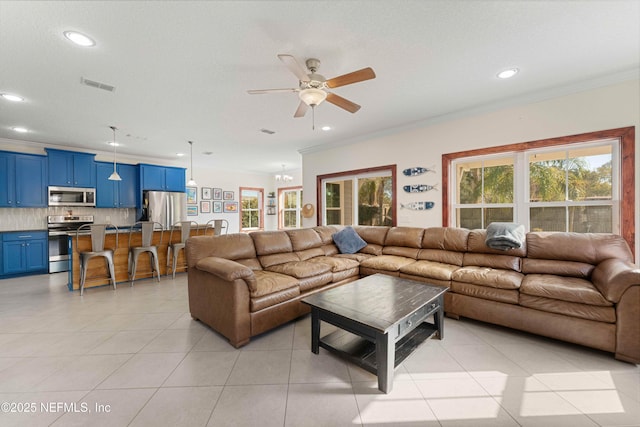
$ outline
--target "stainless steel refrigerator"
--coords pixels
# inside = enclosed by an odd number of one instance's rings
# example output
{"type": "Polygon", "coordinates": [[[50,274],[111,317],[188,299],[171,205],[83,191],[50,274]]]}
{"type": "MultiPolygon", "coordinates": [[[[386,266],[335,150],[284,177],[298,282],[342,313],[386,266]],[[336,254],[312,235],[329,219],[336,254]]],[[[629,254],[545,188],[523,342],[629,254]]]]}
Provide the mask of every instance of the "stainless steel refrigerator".
{"type": "Polygon", "coordinates": [[[185,221],[187,216],[186,211],[186,197],[185,193],[156,191],[143,191],[142,210],[141,220],[146,220],[158,222],[162,225],[164,229],[168,229],[174,224],[181,221],[185,221]]]}

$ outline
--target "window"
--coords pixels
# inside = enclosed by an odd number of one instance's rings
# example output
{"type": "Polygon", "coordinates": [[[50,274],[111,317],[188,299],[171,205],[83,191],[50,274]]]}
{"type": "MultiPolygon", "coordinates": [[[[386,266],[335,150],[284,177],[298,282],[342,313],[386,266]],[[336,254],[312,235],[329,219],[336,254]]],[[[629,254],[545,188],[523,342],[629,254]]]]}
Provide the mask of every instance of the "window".
{"type": "Polygon", "coordinates": [[[634,156],[635,128],[623,128],[592,133],[443,155],[443,225],[471,228],[484,228],[493,221],[511,221],[524,224],[531,231],[610,232],[621,234],[634,249],[634,156]]]}
{"type": "Polygon", "coordinates": [[[375,168],[351,171],[328,175],[318,176],[318,193],[323,225],[395,225],[395,180],[396,167],[394,165],[375,168]]]}
{"type": "Polygon", "coordinates": [[[263,228],[263,208],[264,192],[262,188],[246,188],[240,187],[240,206],[241,228],[242,231],[249,231],[258,230],[263,228]]]}
{"type": "Polygon", "coordinates": [[[293,187],[291,188],[283,188],[279,189],[279,204],[281,207],[279,218],[279,226],[281,229],[298,228],[302,228],[302,187],[293,187]]]}
{"type": "Polygon", "coordinates": [[[455,163],[457,190],[457,203],[453,206],[456,217],[455,223],[462,227],[471,229],[484,228],[492,222],[510,222],[514,220],[514,157],[488,157],[475,159],[463,159],[455,163]]]}

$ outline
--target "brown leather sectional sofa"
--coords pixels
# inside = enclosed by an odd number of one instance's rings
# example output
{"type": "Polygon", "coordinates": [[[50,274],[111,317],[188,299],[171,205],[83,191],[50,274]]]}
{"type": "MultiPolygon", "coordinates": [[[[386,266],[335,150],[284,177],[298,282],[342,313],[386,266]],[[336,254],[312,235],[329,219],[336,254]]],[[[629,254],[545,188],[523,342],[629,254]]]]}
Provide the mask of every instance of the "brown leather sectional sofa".
{"type": "Polygon", "coordinates": [[[308,307],[299,300],[310,294],[337,286],[370,274],[382,273],[450,287],[445,296],[445,311],[449,317],[467,317],[591,347],[614,353],[617,359],[640,364],[640,271],[625,240],[614,234],[591,234],[530,232],[526,236],[526,242],[521,248],[503,251],[485,246],[486,231],[439,227],[429,228],[399,227],[353,227],[368,244],[356,254],[341,254],[331,238],[339,227],[323,226],[308,229],[194,237],[187,240],[188,285],[191,314],[227,338],[235,348],[247,344],[251,338],[308,312],[308,307]]]}

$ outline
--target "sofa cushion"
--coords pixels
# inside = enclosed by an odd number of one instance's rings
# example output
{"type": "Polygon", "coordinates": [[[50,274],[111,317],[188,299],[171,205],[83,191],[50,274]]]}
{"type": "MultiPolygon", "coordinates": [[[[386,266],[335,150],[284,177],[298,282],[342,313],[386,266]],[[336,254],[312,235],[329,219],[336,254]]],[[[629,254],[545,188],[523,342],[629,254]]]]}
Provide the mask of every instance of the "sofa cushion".
{"type": "Polygon", "coordinates": [[[554,299],[571,302],[600,306],[612,306],[613,304],[607,300],[603,296],[592,283],[584,279],[572,277],[564,277],[555,275],[543,274],[527,274],[521,284],[520,292],[529,295],[554,299]]]}
{"type": "Polygon", "coordinates": [[[536,309],[542,311],[555,313],[575,317],[602,322],[613,323],[616,321],[616,314],[614,308],[569,302],[555,299],[533,296],[521,293],[519,304],[525,307],[536,309]]]}
{"type": "Polygon", "coordinates": [[[265,271],[255,271],[254,273],[256,280],[256,289],[251,291],[251,298],[259,297],[280,292],[281,291],[293,288],[299,291],[298,286],[298,281],[293,277],[273,272],[265,271]]]}
{"type": "Polygon", "coordinates": [[[364,260],[375,257],[375,255],[359,252],[360,253],[352,254],[337,254],[333,256],[340,258],[344,258],[354,260],[360,263],[364,260]]]}
{"type": "Polygon", "coordinates": [[[333,278],[333,273],[329,271],[321,274],[299,279],[298,278],[300,292],[303,293],[310,290],[326,285],[332,282],[333,278]]]}
{"type": "Polygon", "coordinates": [[[522,272],[526,274],[551,274],[560,276],[564,276],[584,278],[589,278],[595,267],[590,264],[580,262],[542,259],[524,258],[522,260],[522,272]]]}
{"type": "Polygon", "coordinates": [[[257,232],[248,233],[253,240],[256,253],[259,256],[282,253],[285,252],[292,252],[293,250],[290,238],[284,231],[261,231],[257,232]]]}
{"type": "Polygon", "coordinates": [[[416,227],[392,227],[387,233],[384,244],[385,247],[396,246],[406,248],[421,248],[421,244],[423,237],[424,229],[416,227]]]}
{"type": "Polygon", "coordinates": [[[452,281],[451,283],[450,290],[455,293],[461,294],[484,299],[511,304],[518,304],[520,294],[519,294],[518,290],[512,289],[503,289],[492,287],[472,284],[461,282],[452,281]]]}
{"type": "Polygon", "coordinates": [[[521,258],[513,256],[478,253],[472,253],[466,252],[463,257],[463,266],[471,266],[490,267],[490,268],[506,270],[521,271],[521,258]]]}
{"type": "Polygon", "coordinates": [[[461,228],[445,227],[431,227],[424,230],[421,247],[427,249],[434,249],[458,252],[463,252],[467,251],[467,243],[470,230],[461,228]]]}
{"type": "Polygon", "coordinates": [[[318,248],[322,245],[322,241],[318,233],[314,229],[308,228],[303,229],[287,230],[286,233],[288,235],[292,245],[293,251],[301,251],[312,248],[318,248]]]}
{"type": "Polygon", "coordinates": [[[327,273],[331,271],[331,266],[326,264],[310,262],[311,261],[297,261],[293,262],[290,262],[274,265],[267,268],[268,271],[280,273],[300,279],[311,277],[327,273]]]}
{"type": "Polygon", "coordinates": [[[448,250],[432,249],[420,249],[417,256],[417,260],[424,260],[460,266],[462,266],[463,262],[464,252],[457,252],[448,250]]]}
{"type": "Polygon", "coordinates": [[[202,259],[196,263],[195,267],[200,270],[216,275],[226,281],[233,281],[239,279],[253,278],[254,274],[253,270],[248,267],[242,266],[234,261],[217,257],[208,257],[202,259]]]}
{"type": "Polygon", "coordinates": [[[330,266],[333,273],[360,267],[358,261],[351,259],[339,257],[325,256],[320,257],[316,257],[308,260],[310,262],[315,262],[325,264],[330,266]]]}
{"type": "Polygon", "coordinates": [[[377,245],[382,246],[385,244],[385,239],[387,234],[389,230],[389,227],[383,226],[355,226],[353,227],[359,235],[361,237],[369,244],[377,245]]]}
{"type": "Polygon", "coordinates": [[[254,312],[273,305],[290,300],[300,295],[300,290],[298,282],[295,278],[288,276],[266,271],[255,271],[257,287],[256,291],[251,291],[250,307],[250,311],[254,312]]]}
{"type": "Polygon", "coordinates": [[[528,258],[563,260],[581,262],[596,265],[609,258],[619,258],[633,263],[633,256],[626,241],[620,235],[601,233],[545,232],[529,232],[527,236],[528,258]]]}
{"type": "Polygon", "coordinates": [[[399,271],[401,267],[405,266],[414,262],[414,259],[391,255],[380,255],[382,256],[371,257],[361,261],[361,267],[377,270],[386,271],[390,271],[394,272],[399,271]]]}
{"type": "Polygon", "coordinates": [[[318,234],[321,239],[322,245],[332,244],[333,242],[332,236],[341,229],[341,227],[335,226],[317,226],[313,228],[318,234]]]}
{"type": "Polygon", "coordinates": [[[399,272],[416,276],[421,276],[427,278],[431,278],[446,281],[450,281],[452,276],[453,271],[458,270],[459,266],[429,261],[421,260],[401,267],[399,272]]]}
{"type": "Polygon", "coordinates": [[[296,253],[290,252],[284,252],[282,253],[277,253],[269,255],[259,256],[258,258],[263,268],[267,268],[275,265],[282,264],[290,262],[296,262],[301,260],[296,253]]]}
{"type": "Polygon", "coordinates": [[[338,232],[333,235],[333,240],[336,245],[341,253],[353,254],[356,253],[367,245],[366,241],[360,237],[356,231],[351,227],[345,227],[344,229],[338,232]]]}
{"type": "Polygon", "coordinates": [[[317,257],[321,257],[325,256],[325,253],[322,247],[314,247],[316,248],[312,248],[300,251],[296,251],[295,253],[301,261],[303,261],[311,259],[317,257]]]}
{"type": "Polygon", "coordinates": [[[455,270],[452,274],[452,280],[459,282],[485,286],[503,289],[516,289],[520,288],[524,275],[520,273],[508,270],[495,269],[491,268],[475,266],[466,266],[455,270]]]}

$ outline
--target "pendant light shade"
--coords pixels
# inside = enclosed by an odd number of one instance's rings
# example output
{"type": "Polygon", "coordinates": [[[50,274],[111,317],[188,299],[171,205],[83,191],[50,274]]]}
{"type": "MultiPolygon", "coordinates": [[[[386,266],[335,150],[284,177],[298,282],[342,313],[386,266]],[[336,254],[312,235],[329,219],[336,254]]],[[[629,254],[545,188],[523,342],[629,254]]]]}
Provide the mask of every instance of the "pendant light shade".
{"type": "Polygon", "coordinates": [[[116,147],[117,145],[115,136],[116,128],[115,126],[110,126],[113,132],[113,143],[114,153],[113,168],[113,172],[108,178],[108,180],[117,181],[121,181],[122,179],[118,173],[117,174],[116,159],[116,147]]]}
{"type": "Polygon", "coordinates": [[[197,184],[193,178],[193,142],[191,141],[187,141],[190,145],[190,178],[186,185],[189,186],[197,186],[197,184]]]}

